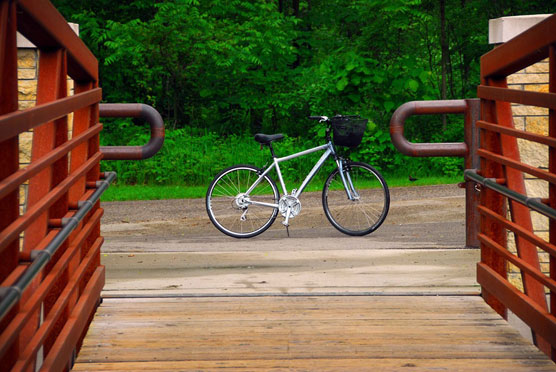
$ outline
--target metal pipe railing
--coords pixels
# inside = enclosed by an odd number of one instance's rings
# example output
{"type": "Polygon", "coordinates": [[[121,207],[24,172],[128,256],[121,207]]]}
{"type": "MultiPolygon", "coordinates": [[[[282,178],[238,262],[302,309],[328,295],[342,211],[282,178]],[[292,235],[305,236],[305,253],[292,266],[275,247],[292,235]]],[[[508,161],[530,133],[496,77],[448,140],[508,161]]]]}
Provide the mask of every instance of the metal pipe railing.
{"type": "Polygon", "coordinates": [[[541,198],[536,197],[534,198],[526,196],[497,183],[496,179],[488,178],[479,175],[475,169],[466,169],[464,173],[465,178],[473,181],[481,185],[497,192],[534,210],[551,219],[556,219],[556,210],[541,202],[541,198]]]}
{"type": "Polygon", "coordinates": [[[99,117],[130,117],[143,119],[149,123],[151,131],[151,137],[148,143],[143,146],[101,146],[100,150],[103,154],[103,160],[137,160],[146,159],[156,154],[162,146],[164,141],[164,123],[160,114],[151,106],[144,104],[127,104],[118,103],[114,104],[99,104],[99,117]]]}
{"type": "Polygon", "coordinates": [[[390,133],[392,142],[397,149],[403,154],[414,157],[425,157],[450,156],[465,157],[468,153],[468,148],[467,144],[463,142],[457,143],[412,143],[407,140],[404,135],[404,128],[406,119],[414,115],[441,114],[465,114],[469,108],[466,100],[442,100],[440,101],[415,101],[407,102],[397,108],[392,117],[390,123],[390,133]]]}
{"type": "Polygon", "coordinates": [[[84,218],[108,187],[116,178],[116,172],[106,172],[104,180],[97,181],[97,188],[88,199],[78,203],[78,208],[75,214],[71,217],[62,219],[62,228],[48,244],[44,250],[35,250],[31,252],[31,258],[32,262],[21,275],[12,286],[0,288],[0,321],[12,308],[21,298],[23,291],[27,288],[37,275],[51,259],[58,249],[66,240],[72,231],[78,226],[80,221],[84,218]]]}
{"type": "MultiPolygon", "coordinates": [[[[466,169],[479,168],[479,161],[477,151],[479,141],[476,123],[479,119],[479,108],[480,104],[478,99],[459,100],[417,101],[408,102],[400,106],[393,115],[390,122],[390,132],[392,143],[403,154],[414,157],[438,157],[442,156],[459,157],[464,157],[466,169]],[[465,142],[453,143],[413,143],[408,141],[404,135],[405,120],[414,115],[429,115],[431,114],[463,114],[465,122],[464,136],[465,142]]],[[[477,210],[479,198],[472,182],[466,182],[465,186],[466,192],[466,248],[476,248],[480,245],[477,237],[479,226],[479,216],[477,210]]]]}

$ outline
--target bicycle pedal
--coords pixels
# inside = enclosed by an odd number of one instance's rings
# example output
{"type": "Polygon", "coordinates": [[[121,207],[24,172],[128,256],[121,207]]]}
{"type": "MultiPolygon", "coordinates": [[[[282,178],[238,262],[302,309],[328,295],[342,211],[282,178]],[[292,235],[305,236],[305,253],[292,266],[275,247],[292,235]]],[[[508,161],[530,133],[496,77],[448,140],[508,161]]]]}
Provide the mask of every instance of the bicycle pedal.
{"type": "Polygon", "coordinates": [[[286,225],[286,230],[288,239],[290,236],[289,231],[289,227],[290,226],[286,225]]]}

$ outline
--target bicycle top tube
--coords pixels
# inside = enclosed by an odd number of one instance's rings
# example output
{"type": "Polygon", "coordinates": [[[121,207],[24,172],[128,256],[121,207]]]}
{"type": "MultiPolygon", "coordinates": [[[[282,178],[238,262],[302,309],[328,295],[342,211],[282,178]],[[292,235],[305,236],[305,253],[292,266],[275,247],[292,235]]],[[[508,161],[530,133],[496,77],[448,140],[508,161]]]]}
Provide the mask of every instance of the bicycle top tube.
{"type": "Polygon", "coordinates": [[[335,153],[331,142],[328,142],[327,144],[308,149],[306,150],[283,157],[279,158],[274,158],[275,161],[279,163],[285,161],[293,159],[302,156],[318,151],[323,150],[330,148],[332,149],[332,153],[335,153]]]}
{"type": "Polygon", "coordinates": [[[273,157],[273,163],[267,168],[263,172],[251,188],[247,192],[248,195],[266,174],[267,174],[275,167],[282,189],[284,195],[287,195],[288,193],[282,174],[279,164],[281,162],[289,160],[309,154],[318,151],[324,150],[325,152],[310,171],[296,192],[294,196],[297,197],[302,193],[306,186],[312,179],[330,155],[335,155],[336,153],[333,145],[331,141],[323,145],[312,148],[280,158],[273,157]]]}

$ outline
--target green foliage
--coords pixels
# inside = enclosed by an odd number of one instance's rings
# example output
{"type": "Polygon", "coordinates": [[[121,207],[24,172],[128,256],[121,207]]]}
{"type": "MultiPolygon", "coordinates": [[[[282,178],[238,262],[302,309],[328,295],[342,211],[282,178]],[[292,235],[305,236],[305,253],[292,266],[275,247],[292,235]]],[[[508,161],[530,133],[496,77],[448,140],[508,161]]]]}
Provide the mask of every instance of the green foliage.
{"type": "MultiPolygon", "coordinates": [[[[164,146],[156,156],[143,161],[107,161],[102,163],[102,171],[117,171],[119,183],[132,184],[176,184],[207,185],[219,171],[233,164],[242,163],[252,164],[261,167],[265,165],[269,165],[270,153],[266,147],[261,150],[259,146],[250,135],[231,135],[226,137],[212,132],[201,132],[197,130],[184,128],[167,132],[164,146]]],[[[282,173],[291,181],[298,181],[307,174],[320,155],[316,155],[292,160],[281,164],[282,173]]],[[[274,145],[277,156],[281,156],[300,151],[318,144],[308,140],[288,137],[274,145]]],[[[135,136],[129,145],[142,145],[148,141],[148,134],[141,134],[135,136]]],[[[104,137],[102,142],[113,144],[111,138],[104,137]]],[[[325,170],[331,171],[332,162],[325,170]]],[[[129,127],[127,131],[133,130],[129,127]]]]}
{"type": "MultiPolygon", "coordinates": [[[[226,137],[209,131],[202,132],[189,128],[168,131],[164,146],[156,156],[142,161],[106,161],[101,164],[102,171],[114,171],[118,173],[118,183],[123,184],[183,185],[206,186],[219,171],[231,165],[243,163],[263,167],[270,165],[271,157],[267,147],[261,148],[250,135],[231,135],[226,137]]],[[[435,175],[456,176],[462,173],[463,160],[451,158],[414,158],[402,157],[393,147],[388,133],[375,128],[371,122],[360,146],[356,149],[336,148],[343,155],[349,155],[351,159],[370,163],[386,175],[406,178],[408,174],[419,177],[429,177],[435,175]]],[[[288,187],[297,187],[309,172],[322,153],[318,152],[281,163],[280,167],[288,187]]],[[[273,145],[277,156],[281,157],[323,144],[324,138],[316,134],[312,139],[306,139],[299,137],[287,137],[273,145]]],[[[335,163],[329,159],[311,183],[320,185],[335,167],[335,163]]],[[[129,145],[142,145],[148,141],[148,134],[135,134],[129,145]]],[[[118,136],[123,135],[121,130],[114,138],[103,137],[102,145],[113,144],[118,136]]],[[[135,133],[136,128],[129,126],[123,132],[135,133]]],[[[273,171],[271,175],[278,182],[277,174],[273,171]]]]}
{"type": "MultiPolygon", "coordinates": [[[[359,151],[352,157],[370,162],[386,172],[456,174],[462,167],[460,159],[412,159],[397,153],[390,143],[387,127],[395,108],[408,101],[440,99],[442,75],[440,0],[310,0],[290,1],[207,0],[125,1],[53,0],[54,4],[69,21],[79,23],[81,36],[98,59],[103,97],[106,102],[140,102],[152,105],[161,113],[168,129],[166,144],[161,154],[145,162],[107,163],[106,168],[119,170],[121,179],[131,183],[206,182],[209,174],[244,158],[260,165],[261,153],[252,142],[251,135],[257,132],[284,132],[292,138],[281,143],[285,153],[311,145],[323,130],[314,122],[307,123],[304,118],[309,115],[359,114],[371,120],[359,151]]],[[[479,80],[479,57],[492,48],[487,42],[488,19],[502,16],[554,12],[556,0],[446,0],[446,38],[448,47],[445,63],[446,99],[474,98],[479,80]]],[[[451,115],[446,127],[439,116],[411,118],[404,133],[412,142],[462,141],[462,118],[451,115]]],[[[106,144],[140,144],[147,140],[141,129],[126,120],[102,121],[106,123],[102,141],[106,144]]],[[[305,167],[302,161],[294,161],[292,167],[305,167]]]]}

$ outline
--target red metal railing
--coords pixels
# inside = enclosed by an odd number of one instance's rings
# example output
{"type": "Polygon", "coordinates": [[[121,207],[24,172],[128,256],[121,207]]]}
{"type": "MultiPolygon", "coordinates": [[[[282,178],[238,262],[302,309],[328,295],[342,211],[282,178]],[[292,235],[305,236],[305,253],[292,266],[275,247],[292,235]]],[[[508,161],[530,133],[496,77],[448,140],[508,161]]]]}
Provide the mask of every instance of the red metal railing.
{"type": "Polygon", "coordinates": [[[485,301],[505,318],[508,308],[531,327],[538,347],[556,361],[556,224],[554,217],[556,205],[556,14],[481,57],[481,84],[478,88],[478,95],[481,100],[481,120],[476,124],[480,129],[480,147],[477,153],[481,159],[478,172],[468,171],[466,176],[483,184],[479,211],[481,215],[479,238],[481,247],[481,261],[478,265],[477,275],[485,301]],[[508,89],[506,77],[545,58],[549,58],[549,93],[508,89]],[[511,103],[549,108],[549,124],[548,137],[515,129],[512,117],[511,103]],[[517,138],[548,146],[548,171],[523,163],[520,157],[517,138]],[[533,200],[526,197],[524,174],[535,176],[548,182],[548,199],[533,200]],[[529,206],[549,217],[549,240],[545,241],[534,234],[529,206]],[[507,280],[507,260],[521,269],[524,289],[523,293],[507,280]],[[550,260],[548,277],[541,271],[537,248],[548,252],[550,260]],[[507,236],[508,230],[515,234],[517,256],[510,253],[507,246],[507,236]],[[545,286],[549,291],[551,305],[549,313],[545,293],[545,286]],[[511,219],[506,218],[508,205],[511,219]]]}
{"type": "Polygon", "coordinates": [[[556,14],[531,29],[483,56],[481,60],[481,84],[478,88],[481,120],[477,120],[477,109],[475,100],[409,102],[399,107],[392,118],[390,129],[392,141],[399,151],[410,156],[463,156],[466,164],[467,246],[481,246],[481,260],[477,268],[477,279],[482,288],[482,294],[486,302],[506,319],[508,308],[532,328],[535,344],[556,362],[556,119],[556,14]],[[403,135],[404,122],[410,115],[440,114],[461,113],[466,114],[465,129],[465,143],[410,143],[403,135]],[[545,58],[549,58],[549,93],[544,93],[507,89],[506,77],[545,58]],[[549,108],[549,130],[546,136],[515,129],[510,103],[516,103],[549,108]],[[548,146],[548,171],[523,163],[520,159],[517,138],[548,146]],[[548,182],[548,200],[527,196],[524,180],[524,173],[537,177],[548,182]],[[549,218],[549,241],[545,240],[533,233],[530,208],[549,218]],[[507,265],[509,261],[521,270],[524,289],[523,293],[507,280],[507,265]],[[541,271],[537,248],[549,253],[550,260],[548,277],[541,271]],[[508,231],[516,235],[517,256],[509,252],[507,240],[508,231]],[[474,182],[484,186],[478,198],[474,182]],[[545,287],[550,293],[550,313],[545,294],[545,287]],[[512,219],[507,219],[507,205],[512,219]]]}
{"type": "Polygon", "coordinates": [[[100,236],[100,219],[103,212],[99,205],[99,197],[115,177],[115,173],[100,174],[99,159],[144,159],[154,155],[162,146],[164,139],[164,125],[158,112],[150,106],[139,104],[99,104],[102,96],[98,86],[97,61],[48,0],[0,0],[0,135],[0,282],[0,369],[16,371],[40,370],[51,371],[69,370],[99,301],[104,281],[104,267],[100,265],[100,248],[104,239],[100,236]],[[99,147],[99,115],[110,117],[135,117],[145,119],[151,125],[151,139],[144,147],[99,147]],[[22,32],[40,51],[36,107],[18,112],[17,59],[16,31],[22,32]],[[18,134],[33,128],[33,140],[31,162],[27,167],[19,169],[18,134]],[[19,188],[26,180],[29,184],[26,212],[20,215],[19,204],[19,188]],[[67,96],[67,76],[74,80],[74,95],[67,96]],[[72,139],[68,141],[68,116],[73,113],[72,139]]]}
{"type": "Polygon", "coordinates": [[[101,99],[101,90],[98,86],[97,61],[52,5],[46,0],[0,0],[0,178],[0,370],[26,371],[36,369],[57,371],[66,370],[81,341],[99,300],[104,281],[104,267],[100,265],[100,249],[103,239],[100,235],[100,221],[103,211],[99,208],[98,197],[107,186],[100,171],[99,133],[102,127],[98,122],[98,103],[101,99]],[[39,48],[39,68],[36,107],[18,112],[17,59],[16,31],[20,32],[39,48]],[[18,134],[33,128],[33,144],[30,166],[19,169],[18,134]],[[26,212],[19,214],[19,186],[28,179],[29,187],[26,212]],[[74,96],[67,96],[67,75],[74,79],[74,96]],[[73,112],[73,138],[68,141],[68,116],[73,112]]]}
{"type": "MultiPolygon", "coordinates": [[[[461,100],[421,101],[408,102],[400,106],[392,116],[390,124],[390,133],[392,142],[399,151],[406,155],[416,157],[463,157],[465,161],[465,169],[472,169],[478,167],[478,160],[476,153],[478,138],[475,124],[479,117],[479,103],[477,99],[461,100]],[[463,114],[465,122],[464,142],[456,143],[411,143],[404,136],[405,121],[411,116],[416,115],[432,115],[444,114],[463,114]]],[[[466,248],[477,248],[479,244],[477,237],[479,217],[477,210],[478,200],[478,195],[473,182],[466,182],[466,248]]]]}

